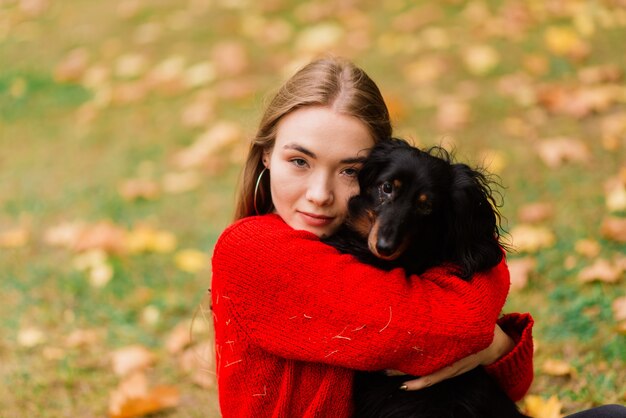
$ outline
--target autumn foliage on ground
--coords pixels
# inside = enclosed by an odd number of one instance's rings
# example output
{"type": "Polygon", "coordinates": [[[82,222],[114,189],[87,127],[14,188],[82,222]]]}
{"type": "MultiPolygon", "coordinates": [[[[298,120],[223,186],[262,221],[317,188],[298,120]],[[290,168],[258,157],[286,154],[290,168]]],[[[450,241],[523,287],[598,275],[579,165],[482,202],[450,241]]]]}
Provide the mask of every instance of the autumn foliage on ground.
{"type": "Polygon", "coordinates": [[[438,144],[454,150],[458,160],[487,167],[502,182],[504,237],[509,244],[513,287],[505,310],[531,312],[536,320],[536,379],[520,406],[532,416],[550,418],[602,403],[626,403],[626,56],[626,3],[622,0],[460,0],[426,1],[149,0],[88,1],[0,0],[0,288],[2,293],[0,359],[2,417],[136,417],[150,415],[184,417],[219,416],[212,359],[211,316],[204,297],[211,280],[210,257],[215,239],[231,219],[234,189],[246,150],[266,99],[289,74],[315,56],[328,53],[346,56],[365,68],[381,87],[394,118],[396,134],[423,146],[438,144]]]}

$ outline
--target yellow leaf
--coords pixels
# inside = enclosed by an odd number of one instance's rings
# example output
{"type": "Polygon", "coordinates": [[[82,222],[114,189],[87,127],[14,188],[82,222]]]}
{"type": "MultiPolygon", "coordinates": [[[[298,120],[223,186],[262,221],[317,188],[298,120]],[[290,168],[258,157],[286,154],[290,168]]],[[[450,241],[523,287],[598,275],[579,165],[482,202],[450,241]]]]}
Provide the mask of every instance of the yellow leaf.
{"type": "Polygon", "coordinates": [[[179,269],[190,273],[194,273],[206,268],[209,264],[210,260],[208,256],[203,252],[193,249],[186,249],[180,251],[176,253],[175,258],[175,263],[179,269]]]}
{"type": "Polygon", "coordinates": [[[561,411],[562,405],[557,396],[553,396],[546,400],[536,395],[529,395],[525,397],[525,413],[535,418],[561,418],[562,416],[561,411]]]}
{"type": "Polygon", "coordinates": [[[605,184],[605,191],[606,205],[609,212],[615,212],[626,211],[626,183],[621,181],[620,177],[616,177],[608,180],[605,184]]]}
{"type": "Polygon", "coordinates": [[[577,59],[582,58],[589,54],[590,50],[589,45],[579,37],[575,30],[569,27],[554,27],[554,26],[547,29],[544,35],[544,41],[549,51],[556,55],[565,56],[577,59]]]}
{"type": "Polygon", "coordinates": [[[478,156],[480,165],[490,173],[495,174],[501,174],[504,169],[507,165],[507,159],[504,153],[500,151],[491,149],[487,149],[481,151],[478,156]]]}
{"type": "Polygon", "coordinates": [[[0,233],[0,248],[18,248],[26,246],[28,242],[29,238],[29,231],[24,227],[17,227],[0,233]]]}
{"type": "Polygon", "coordinates": [[[295,41],[295,51],[306,54],[317,54],[327,52],[331,50],[337,45],[344,35],[344,30],[340,25],[333,23],[322,23],[308,27],[302,31],[295,41]]]}
{"type": "Polygon", "coordinates": [[[18,344],[22,347],[29,348],[34,347],[41,344],[45,342],[46,338],[44,333],[41,329],[34,327],[25,327],[27,328],[20,329],[17,336],[17,340],[18,344]]]}
{"type": "Polygon", "coordinates": [[[511,229],[510,233],[513,247],[520,252],[526,252],[533,253],[539,251],[540,249],[552,247],[555,243],[556,239],[554,233],[546,227],[529,225],[527,224],[521,224],[511,229]]]}
{"type": "Polygon", "coordinates": [[[157,230],[149,226],[141,225],[136,227],[127,234],[127,247],[131,253],[153,252],[162,253],[167,253],[171,252],[176,248],[177,240],[174,234],[170,232],[157,230]]]}
{"type": "Polygon", "coordinates": [[[547,359],[543,364],[541,369],[543,373],[553,376],[571,376],[575,371],[570,364],[562,360],[554,359],[547,359]]]}
{"type": "Polygon", "coordinates": [[[118,407],[110,411],[110,418],[129,418],[140,417],[170,408],[176,407],[180,401],[180,393],[177,387],[163,385],[156,386],[148,390],[144,395],[137,397],[129,397],[123,400],[118,407]]]}
{"type": "Polygon", "coordinates": [[[500,60],[499,55],[496,49],[488,45],[475,45],[464,50],[462,55],[463,57],[464,63],[469,72],[475,75],[484,75],[490,72],[498,65],[500,60]]]}

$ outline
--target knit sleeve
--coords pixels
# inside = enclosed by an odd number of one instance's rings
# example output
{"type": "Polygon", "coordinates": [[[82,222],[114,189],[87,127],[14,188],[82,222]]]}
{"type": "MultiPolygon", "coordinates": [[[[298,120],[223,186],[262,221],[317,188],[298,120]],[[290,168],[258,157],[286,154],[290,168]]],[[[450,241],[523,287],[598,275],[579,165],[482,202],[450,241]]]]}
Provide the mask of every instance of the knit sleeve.
{"type": "Polygon", "coordinates": [[[291,229],[277,216],[268,215],[243,219],[228,228],[216,243],[213,256],[212,299],[216,328],[234,320],[255,345],[277,356],[304,361],[325,363],[359,370],[397,369],[415,375],[428,374],[470,354],[485,348],[492,342],[496,321],[505,301],[509,283],[508,270],[504,261],[489,272],[478,274],[469,282],[462,281],[442,267],[434,268],[419,276],[407,277],[401,269],[385,272],[360,262],[321,242],[314,234],[291,229]]]}
{"type": "Polygon", "coordinates": [[[532,328],[534,321],[531,315],[527,313],[523,314],[513,313],[504,316],[498,320],[498,324],[516,343],[514,349],[494,363],[485,367],[486,371],[494,378],[505,391],[509,397],[515,401],[520,400],[527,392],[532,382],[534,373],[533,366],[533,351],[532,328]]]}

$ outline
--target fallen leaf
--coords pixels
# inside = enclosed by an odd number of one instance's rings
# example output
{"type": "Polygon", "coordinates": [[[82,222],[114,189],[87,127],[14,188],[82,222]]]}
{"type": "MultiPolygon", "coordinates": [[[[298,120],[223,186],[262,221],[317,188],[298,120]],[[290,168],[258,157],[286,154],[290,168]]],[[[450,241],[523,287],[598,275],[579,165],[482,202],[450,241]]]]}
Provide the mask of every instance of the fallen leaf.
{"type": "Polygon", "coordinates": [[[109,221],[100,221],[98,223],[82,227],[75,238],[73,250],[77,252],[82,252],[90,250],[99,249],[109,253],[121,253],[125,252],[126,230],[116,225],[109,221]]]}
{"type": "Polygon", "coordinates": [[[554,207],[552,203],[548,202],[534,202],[521,206],[518,210],[518,217],[521,222],[528,223],[537,223],[545,221],[553,217],[554,215],[554,207]]]}
{"type": "Polygon", "coordinates": [[[551,396],[548,400],[545,400],[541,397],[537,395],[527,395],[524,399],[524,412],[528,415],[534,418],[560,418],[564,415],[561,414],[562,405],[561,403],[556,395],[551,396]]]}
{"type": "Polygon", "coordinates": [[[619,321],[626,320],[626,296],[622,296],[615,299],[612,304],[613,315],[614,321],[619,321]]]}
{"type": "Polygon", "coordinates": [[[572,366],[567,362],[562,360],[554,359],[546,359],[543,364],[541,368],[542,372],[548,375],[553,376],[572,376],[575,372],[572,366]]]}
{"type": "Polygon", "coordinates": [[[535,76],[542,76],[546,74],[550,68],[550,63],[547,57],[543,55],[539,54],[528,54],[523,57],[523,65],[526,70],[535,76]]]}
{"type": "Polygon", "coordinates": [[[161,24],[157,22],[147,22],[137,26],[133,34],[133,38],[134,42],[140,45],[144,45],[152,43],[158,40],[161,36],[163,32],[163,28],[161,24]]]}
{"type": "Polygon", "coordinates": [[[148,179],[136,178],[138,179],[129,179],[120,184],[118,189],[121,196],[126,200],[131,201],[139,199],[154,200],[158,198],[160,194],[160,189],[158,184],[156,181],[148,179]]]}
{"type": "Polygon", "coordinates": [[[427,55],[406,65],[403,69],[404,75],[408,82],[416,86],[423,86],[434,82],[440,78],[447,70],[448,66],[447,62],[441,57],[437,55],[427,55]]]}
{"type": "Polygon", "coordinates": [[[215,358],[213,341],[208,340],[198,344],[194,345],[186,349],[180,357],[180,361],[181,369],[191,374],[192,381],[197,385],[203,388],[214,388],[216,385],[216,378],[214,370],[215,358]]]}
{"type": "Polygon", "coordinates": [[[91,329],[77,329],[72,332],[66,337],[65,342],[65,346],[69,348],[78,348],[82,347],[93,346],[100,342],[101,339],[98,331],[91,329]]]}
{"type": "Polygon", "coordinates": [[[540,226],[535,226],[527,224],[521,224],[514,227],[510,232],[513,247],[518,251],[522,252],[535,253],[541,249],[551,247],[555,244],[556,238],[553,232],[546,227],[540,226]]]}
{"type": "Polygon", "coordinates": [[[579,254],[584,256],[588,258],[596,258],[599,254],[601,250],[601,246],[597,241],[589,239],[580,239],[575,244],[575,251],[579,254]]]}
{"type": "Polygon", "coordinates": [[[202,181],[201,175],[194,171],[185,171],[187,172],[169,173],[165,174],[162,180],[162,185],[164,192],[172,194],[184,193],[195,189],[199,187],[202,181]]]}
{"type": "Polygon", "coordinates": [[[339,44],[343,37],[345,31],[339,24],[327,22],[309,26],[300,32],[295,41],[295,51],[299,54],[307,54],[314,55],[331,51],[339,44]]]}
{"type": "Polygon", "coordinates": [[[208,158],[226,147],[231,146],[239,141],[242,135],[241,129],[238,124],[228,121],[218,121],[203,134],[190,146],[178,152],[174,157],[174,162],[179,168],[186,169],[197,167],[206,162],[208,158]]]}
{"type": "Polygon", "coordinates": [[[216,99],[213,92],[202,92],[195,97],[193,101],[183,108],[181,115],[181,121],[184,127],[194,128],[206,126],[210,120],[215,116],[215,105],[216,99]]]}
{"type": "MultiPolygon", "coordinates": [[[[603,117],[600,124],[600,129],[602,137],[602,141],[604,148],[610,151],[615,151],[620,148],[622,143],[626,141],[626,113],[624,111],[603,117]]],[[[621,180],[626,184],[626,178],[621,180]]]]}
{"type": "Polygon", "coordinates": [[[480,166],[484,169],[489,173],[493,174],[500,175],[507,165],[507,158],[505,154],[501,151],[492,149],[481,150],[478,154],[478,159],[480,166]]]}
{"type": "Polygon", "coordinates": [[[30,237],[30,232],[26,227],[20,226],[4,231],[0,232],[0,248],[19,248],[23,247],[27,245],[30,237]]]}
{"type": "Polygon", "coordinates": [[[626,218],[610,217],[605,217],[602,223],[601,228],[601,233],[604,238],[622,243],[626,243],[626,218]]]}
{"type": "Polygon", "coordinates": [[[186,69],[183,75],[183,80],[185,85],[190,88],[195,88],[204,86],[212,82],[216,79],[217,75],[215,64],[209,61],[203,61],[192,66],[186,69]]]}
{"type": "Polygon", "coordinates": [[[249,62],[248,51],[242,42],[234,40],[224,40],[217,43],[213,48],[211,52],[211,61],[214,66],[214,70],[218,76],[225,77],[231,77],[240,75],[246,71],[249,66],[249,62]]]}
{"type": "Polygon", "coordinates": [[[86,251],[74,258],[73,262],[74,268],[88,273],[90,283],[93,287],[100,288],[104,287],[112,278],[114,273],[112,265],[108,261],[106,251],[97,248],[86,251]]]}
{"type": "Polygon", "coordinates": [[[54,75],[55,80],[59,82],[75,82],[80,81],[88,66],[89,54],[86,48],[77,48],[70,51],[55,68],[54,75]]]}
{"type": "Polygon", "coordinates": [[[207,254],[201,251],[193,249],[184,249],[176,253],[174,258],[176,266],[181,270],[187,272],[191,273],[195,273],[204,269],[209,265],[210,259],[207,254]]]}
{"type": "Polygon", "coordinates": [[[615,212],[626,211],[626,183],[618,176],[608,179],[604,185],[606,208],[611,212],[615,212]]]}
{"type": "Polygon", "coordinates": [[[581,59],[589,55],[591,48],[576,32],[573,28],[562,26],[561,27],[553,26],[547,28],[544,34],[544,41],[549,51],[558,56],[566,56],[575,59],[581,59]]]}
{"type": "Polygon", "coordinates": [[[143,346],[139,345],[132,345],[114,351],[111,356],[113,371],[118,376],[126,376],[133,372],[144,370],[154,364],[157,356],[143,346]]]}
{"type": "Polygon", "coordinates": [[[183,351],[187,346],[191,344],[192,335],[191,332],[191,326],[189,322],[185,321],[174,328],[167,337],[165,342],[165,346],[169,354],[177,354],[183,351]]]}
{"type": "Polygon", "coordinates": [[[576,139],[564,137],[558,137],[549,139],[543,140],[537,145],[537,152],[544,163],[551,168],[557,168],[566,162],[578,162],[582,163],[587,162],[590,158],[590,153],[587,146],[583,141],[576,139]]]}
{"type": "Polygon", "coordinates": [[[598,259],[591,265],[581,270],[578,276],[579,282],[585,283],[595,281],[600,281],[608,283],[616,283],[620,278],[622,271],[620,268],[612,264],[607,259],[598,259]]]}
{"type": "Polygon", "coordinates": [[[444,99],[438,105],[436,117],[436,122],[439,129],[445,131],[461,129],[467,125],[470,117],[470,107],[467,102],[451,99],[444,99]]]}
{"type": "Polygon", "coordinates": [[[49,8],[49,0],[19,0],[19,8],[22,12],[31,17],[35,17],[39,16],[49,8]]]}
{"type": "Polygon", "coordinates": [[[43,344],[46,340],[44,332],[40,329],[34,326],[30,326],[19,330],[17,336],[17,342],[19,346],[27,348],[31,348],[43,344]]]}
{"type": "Polygon", "coordinates": [[[165,59],[155,66],[148,74],[146,80],[146,85],[151,88],[155,88],[164,93],[178,93],[184,88],[183,74],[185,70],[185,65],[186,59],[182,56],[176,54],[165,59]]]}
{"type": "Polygon", "coordinates": [[[119,56],[115,64],[115,76],[122,78],[136,78],[143,74],[146,70],[148,62],[145,55],[138,53],[130,53],[119,56]]]}
{"type": "Polygon", "coordinates": [[[153,327],[159,323],[161,316],[160,310],[156,306],[152,305],[148,305],[142,309],[141,314],[141,322],[149,326],[153,327]]]}
{"type": "Polygon", "coordinates": [[[150,252],[163,253],[170,253],[176,248],[177,242],[176,236],[169,231],[159,230],[147,225],[139,225],[135,227],[127,234],[126,243],[129,252],[137,254],[138,253],[150,252]]]}
{"type": "Polygon", "coordinates": [[[119,17],[123,19],[130,19],[134,17],[140,13],[143,7],[142,0],[125,0],[117,3],[116,12],[119,17]]]}
{"type": "Polygon", "coordinates": [[[489,45],[483,44],[485,45],[475,45],[468,47],[462,51],[462,55],[465,66],[471,74],[480,76],[485,75],[492,71],[498,65],[500,60],[499,55],[496,49],[489,45]]]}
{"type": "Polygon", "coordinates": [[[521,290],[527,286],[530,273],[536,268],[536,259],[529,257],[521,258],[508,260],[507,264],[508,264],[510,274],[511,288],[512,291],[521,290]]]}
{"type": "Polygon", "coordinates": [[[116,389],[111,393],[109,403],[109,416],[112,418],[129,418],[140,417],[170,408],[176,407],[180,401],[180,392],[176,387],[163,385],[150,388],[146,376],[142,373],[136,372],[122,380],[116,389]]]}
{"type": "Polygon", "coordinates": [[[622,69],[617,64],[606,64],[602,65],[582,68],[578,70],[578,78],[582,83],[589,84],[596,84],[610,82],[617,82],[621,80],[623,75],[622,69]]]}

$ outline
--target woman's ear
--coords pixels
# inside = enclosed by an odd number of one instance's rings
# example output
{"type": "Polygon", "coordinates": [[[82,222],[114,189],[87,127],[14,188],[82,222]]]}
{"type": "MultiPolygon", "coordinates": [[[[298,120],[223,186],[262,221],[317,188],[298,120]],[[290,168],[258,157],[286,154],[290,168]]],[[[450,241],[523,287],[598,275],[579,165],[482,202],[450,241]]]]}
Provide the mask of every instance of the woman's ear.
{"type": "Polygon", "coordinates": [[[271,150],[264,150],[263,153],[262,158],[262,162],[265,167],[265,168],[269,169],[270,168],[270,164],[271,150]]]}

